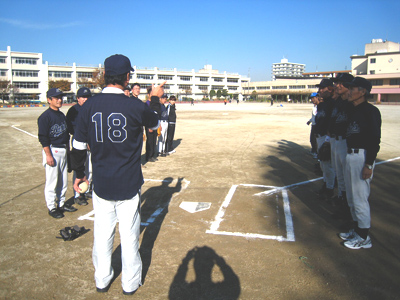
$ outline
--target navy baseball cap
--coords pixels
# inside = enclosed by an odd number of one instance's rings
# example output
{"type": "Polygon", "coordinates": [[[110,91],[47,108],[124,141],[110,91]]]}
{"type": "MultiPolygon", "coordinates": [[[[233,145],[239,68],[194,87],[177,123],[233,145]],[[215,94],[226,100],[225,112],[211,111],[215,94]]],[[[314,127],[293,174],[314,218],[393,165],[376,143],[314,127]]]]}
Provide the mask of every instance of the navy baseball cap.
{"type": "Polygon", "coordinates": [[[350,82],[344,82],[343,85],[348,88],[349,87],[360,87],[364,88],[369,92],[371,91],[372,87],[372,86],[371,82],[366,79],[362,77],[356,77],[350,82]]]}
{"type": "Polygon", "coordinates": [[[333,81],[329,78],[325,78],[321,80],[320,84],[317,84],[316,87],[321,88],[332,86],[333,88],[333,81]]]}
{"type": "Polygon", "coordinates": [[[52,88],[47,91],[47,98],[50,98],[64,95],[64,94],[60,89],[56,88],[52,88]]]}
{"type": "Polygon", "coordinates": [[[131,71],[133,72],[134,70],[131,65],[129,58],[123,55],[119,54],[115,54],[105,59],[104,66],[106,75],[119,75],[128,73],[131,71]]]}
{"type": "Polygon", "coordinates": [[[318,97],[318,93],[314,92],[315,93],[311,93],[309,97],[309,99],[316,97],[318,97]]]}
{"type": "Polygon", "coordinates": [[[124,90],[129,90],[130,91],[131,90],[131,86],[129,84],[125,86],[124,90]]]}
{"type": "Polygon", "coordinates": [[[91,97],[91,93],[89,88],[85,87],[80,88],[77,92],[77,97],[91,97]]]}
{"type": "Polygon", "coordinates": [[[160,97],[163,98],[167,98],[169,97],[165,94],[164,94],[160,97]]]}
{"type": "Polygon", "coordinates": [[[338,74],[337,74],[336,78],[333,78],[332,81],[335,82],[351,82],[354,78],[354,76],[350,74],[346,73],[340,73],[338,74]]]}

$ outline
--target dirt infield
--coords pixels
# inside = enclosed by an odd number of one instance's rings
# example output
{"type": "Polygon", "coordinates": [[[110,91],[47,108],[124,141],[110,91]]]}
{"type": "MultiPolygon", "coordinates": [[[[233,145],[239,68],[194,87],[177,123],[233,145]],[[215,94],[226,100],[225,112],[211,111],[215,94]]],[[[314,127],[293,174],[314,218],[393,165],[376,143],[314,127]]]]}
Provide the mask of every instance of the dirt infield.
{"type": "MultiPolygon", "coordinates": [[[[336,209],[331,204],[319,201],[316,192],[321,184],[320,176],[314,173],[315,160],[309,155],[309,127],[305,124],[311,115],[311,104],[287,104],[271,107],[267,104],[197,104],[193,106],[178,103],[175,141],[176,153],[143,166],[143,171],[146,181],[143,187],[141,250],[143,265],[143,285],[132,298],[143,299],[400,299],[400,263],[400,217],[399,193],[400,160],[387,161],[400,156],[400,106],[379,106],[383,120],[381,150],[378,155],[370,197],[372,216],[372,249],[351,250],[344,247],[337,235],[342,223],[331,218],[331,213],[336,209]],[[193,213],[180,208],[181,202],[203,202],[211,204],[210,208],[193,213]]],[[[93,237],[92,202],[59,220],[53,219],[48,215],[43,194],[45,175],[42,165],[41,147],[37,139],[37,118],[46,108],[0,108],[1,189],[0,208],[0,299],[122,299],[120,249],[118,232],[114,245],[113,261],[116,277],[107,294],[96,293],[91,255],[93,237]],[[74,241],[68,242],[56,238],[60,229],[77,224],[91,230],[74,241]]],[[[72,201],[73,193],[70,183],[66,197],[72,201]]],[[[66,113],[69,107],[65,106],[61,109],[66,113]]]]}

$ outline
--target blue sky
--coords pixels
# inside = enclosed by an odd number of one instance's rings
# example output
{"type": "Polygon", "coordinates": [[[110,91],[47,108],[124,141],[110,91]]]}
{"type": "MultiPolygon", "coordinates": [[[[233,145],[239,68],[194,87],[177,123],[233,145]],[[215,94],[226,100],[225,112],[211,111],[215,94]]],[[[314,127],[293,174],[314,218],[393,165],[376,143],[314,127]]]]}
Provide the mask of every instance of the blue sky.
{"type": "Polygon", "coordinates": [[[62,64],[75,62],[79,65],[99,65],[109,55],[120,53],[128,56],[133,64],[142,67],[177,68],[181,70],[201,69],[205,64],[212,64],[214,69],[251,76],[252,81],[270,80],[272,63],[279,62],[284,56],[291,62],[306,64],[306,72],[351,69],[350,56],[354,54],[364,55],[364,45],[378,38],[400,43],[400,0],[313,1],[287,0],[276,1],[240,0],[223,1],[219,0],[188,1],[90,1],[60,0],[22,1],[17,0],[0,2],[0,50],[6,50],[9,45],[13,51],[34,52],[43,52],[43,59],[51,64],[62,64]]]}

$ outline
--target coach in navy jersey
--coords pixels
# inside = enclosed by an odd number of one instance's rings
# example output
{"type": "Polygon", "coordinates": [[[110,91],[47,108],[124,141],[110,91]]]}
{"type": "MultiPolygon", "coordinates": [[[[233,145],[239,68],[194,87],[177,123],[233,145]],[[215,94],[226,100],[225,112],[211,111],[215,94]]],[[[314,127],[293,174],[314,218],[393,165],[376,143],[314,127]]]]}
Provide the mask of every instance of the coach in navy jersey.
{"type": "MultiPolygon", "coordinates": [[[[140,218],[140,189],[144,182],[141,169],[142,131],[142,125],[155,130],[159,127],[158,117],[147,105],[140,101],[134,101],[123,93],[123,89],[128,84],[130,77],[130,72],[134,71],[128,58],[117,53],[107,58],[104,63],[106,88],[99,94],[88,99],[79,114],[71,153],[72,167],[78,174],[74,184],[74,190],[79,191],[79,182],[86,181],[84,174],[84,158],[86,154],[86,143],[89,144],[92,154],[93,178],[93,204],[95,212],[93,258],[96,286],[98,292],[107,292],[114,274],[111,262],[116,223],[119,221],[119,229],[121,240],[122,272],[122,287],[124,295],[131,295],[141,286],[142,264],[139,252],[140,218]]],[[[163,93],[163,84],[153,89],[151,96],[158,99],[163,93]]]]}

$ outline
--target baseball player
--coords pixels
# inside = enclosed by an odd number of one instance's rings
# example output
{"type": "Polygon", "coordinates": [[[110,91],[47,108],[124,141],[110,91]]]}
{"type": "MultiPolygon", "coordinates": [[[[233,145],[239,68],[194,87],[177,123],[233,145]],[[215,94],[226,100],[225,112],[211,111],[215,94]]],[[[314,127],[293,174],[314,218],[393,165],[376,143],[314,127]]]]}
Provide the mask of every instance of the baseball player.
{"type": "Polygon", "coordinates": [[[165,149],[166,147],[166,143],[168,128],[168,112],[166,106],[165,108],[165,104],[166,102],[168,97],[164,94],[160,99],[161,105],[161,114],[160,118],[161,124],[160,123],[161,129],[161,133],[158,139],[158,149],[159,155],[165,157],[166,155],[165,149]]]}
{"type": "Polygon", "coordinates": [[[313,158],[317,158],[317,146],[315,132],[315,117],[317,113],[317,106],[319,103],[318,93],[312,93],[309,97],[313,104],[312,116],[311,117],[307,122],[307,126],[311,124],[310,138],[311,148],[311,153],[313,157],[313,158]]]}
{"type": "Polygon", "coordinates": [[[172,94],[169,99],[169,103],[167,108],[168,118],[168,129],[167,134],[166,147],[165,151],[168,155],[172,154],[176,152],[173,148],[173,142],[175,130],[176,122],[176,107],[175,109],[176,97],[172,94]]]}
{"type": "Polygon", "coordinates": [[[129,84],[124,88],[124,94],[129,97],[130,96],[131,88],[129,84]]]}
{"type": "Polygon", "coordinates": [[[345,87],[349,88],[349,94],[348,101],[354,106],[354,110],[350,112],[349,117],[346,135],[347,147],[347,151],[345,173],[345,178],[347,197],[348,202],[354,222],[354,227],[348,232],[340,233],[339,236],[345,241],[343,245],[350,249],[371,248],[372,244],[369,234],[371,223],[370,208],[368,200],[370,192],[370,183],[372,179],[376,156],[380,149],[381,129],[381,115],[378,108],[367,102],[372,86],[370,82],[364,78],[360,77],[356,77],[350,82],[344,82],[345,87]]]}
{"type": "Polygon", "coordinates": [[[65,203],[65,196],[67,188],[68,177],[67,166],[67,149],[69,141],[69,136],[67,128],[66,116],[61,112],[63,92],[57,88],[52,88],[47,91],[47,100],[49,104],[49,108],[40,115],[38,119],[38,137],[43,149],[43,163],[46,173],[46,182],[44,191],[47,207],[49,211],[49,215],[55,218],[60,218],[64,217],[63,212],[75,212],[77,209],[65,203]],[[57,198],[59,202],[57,204],[57,198]]]}
{"type": "Polygon", "coordinates": [[[333,217],[347,220],[351,220],[350,210],[347,203],[345,182],[344,181],[344,171],[347,152],[346,133],[348,117],[348,112],[352,109],[351,105],[347,100],[348,94],[348,90],[344,85],[344,83],[352,81],[354,77],[350,74],[344,73],[339,73],[333,80],[334,84],[334,88],[338,96],[338,97],[335,101],[331,116],[330,122],[328,130],[330,138],[332,163],[332,167],[334,168],[338,184],[338,194],[337,203],[339,208],[333,215],[333,217]]]}
{"type": "Polygon", "coordinates": [[[134,83],[132,86],[131,93],[132,91],[132,97],[138,98],[140,94],[140,84],[138,83],[134,83]]]}
{"type": "MultiPolygon", "coordinates": [[[[145,156],[146,162],[154,162],[158,160],[156,157],[157,155],[156,146],[157,148],[157,131],[154,131],[150,128],[145,127],[146,135],[146,152],[145,156]]],[[[158,115],[158,119],[161,115],[161,107],[160,101],[158,97],[151,98],[151,97],[153,86],[148,88],[147,87],[148,99],[145,104],[153,111],[158,115]]]]}
{"type": "MultiPolygon", "coordinates": [[[[74,185],[75,191],[80,192],[79,183],[87,181],[84,175],[84,162],[88,143],[92,153],[93,181],[93,194],[92,198],[95,214],[94,229],[93,262],[95,269],[96,288],[98,292],[107,292],[114,275],[111,263],[116,224],[118,220],[121,243],[122,273],[121,281],[124,295],[133,295],[141,284],[142,264],[139,252],[140,218],[140,189],[144,182],[141,167],[141,153],[143,141],[142,134],[142,125],[156,131],[159,125],[158,117],[143,101],[134,101],[125,95],[123,89],[128,84],[132,67],[129,59],[125,56],[117,54],[107,58],[104,63],[106,86],[101,93],[88,99],[79,114],[71,155],[71,164],[77,175],[74,185]]],[[[156,101],[162,95],[165,82],[152,90],[151,95],[156,101]]]]}
{"type": "MultiPolygon", "coordinates": [[[[329,142],[328,129],[330,118],[334,103],[332,97],[333,91],[334,89],[332,80],[324,78],[320,83],[316,85],[319,89],[318,93],[322,98],[322,102],[319,103],[317,107],[317,113],[315,117],[315,131],[317,142],[318,150],[325,142],[329,142]]],[[[334,188],[335,174],[333,169],[331,165],[331,161],[320,161],[320,163],[323,174],[324,183],[320,191],[320,199],[327,198],[328,200],[332,198],[334,194],[333,190],[334,188]]]]}
{"type": "MultiPolygon", "coordinates": [[[[82,106],[91,95],[90,89],[86,87],[81,87],[77,92],[77,104],[71,107],[68,111],[66,117],[68,128],[68,130],[71,135],[73,141],[73,136],[75,131],[77,119],[79,112],[82,108],[82,106]]],[[[87,158],[85,164],[85,173],[87,178],[89,182],[89,188],[92,180],[92,177],[91,152],[88,148],[87,153],[87,158]]],[[[82,193],[75,192],[75,198],[74,200],[76,204],[81,205],[88,205],[87,199],[85,193],[82,193]]],[[[73,183],[76,178],[76,172],[73,172],[73,183]]],[[[86,193],[90,197],[90,189],[86,193]]]]}

